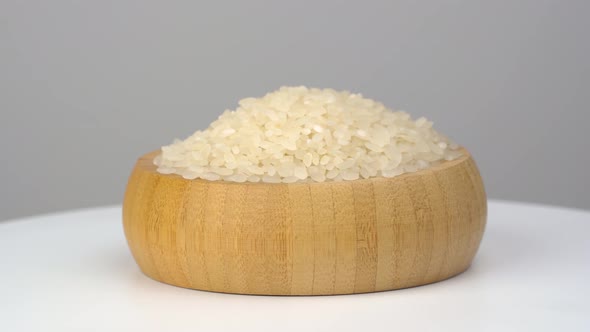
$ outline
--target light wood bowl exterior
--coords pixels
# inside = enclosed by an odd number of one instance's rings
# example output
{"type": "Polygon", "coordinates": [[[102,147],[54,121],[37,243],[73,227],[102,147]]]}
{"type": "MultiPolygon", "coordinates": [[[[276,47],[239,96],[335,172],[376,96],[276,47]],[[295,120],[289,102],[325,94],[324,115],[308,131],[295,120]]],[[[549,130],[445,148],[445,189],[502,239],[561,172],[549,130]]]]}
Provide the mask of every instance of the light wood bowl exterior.
{"type": "Polygon", "coordinates": [[[398,289],[436,282],[459,274],[469,267],[483,236],[487,212],[486,197],[481,177],[471,156],[465,150],[465,156],[429,169],[388,179],[384,178],[338,182],[285,184],[235,183],[221,181],[187,180],[179,176],[158,174],[151,160],[158,152],[149,153],[139,159],[130,177],[123,205],[124,230],[131,251],[142,272],[155,280],[186,288],[229,293],[279,295],[320,295],[362,293],[398,289]]]}

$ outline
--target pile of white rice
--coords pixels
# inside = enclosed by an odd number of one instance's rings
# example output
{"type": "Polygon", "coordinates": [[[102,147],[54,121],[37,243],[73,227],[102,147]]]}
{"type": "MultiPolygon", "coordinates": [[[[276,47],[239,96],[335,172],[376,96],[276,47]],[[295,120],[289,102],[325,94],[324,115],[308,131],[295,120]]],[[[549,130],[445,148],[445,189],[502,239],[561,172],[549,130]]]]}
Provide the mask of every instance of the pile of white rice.
{"type": "Polygon", "coordinates": [[[226,111],[206,129],[195,133],[184,141],[176,140],[173,144],[162,147],[162,153],[153,160],[158,172],[165,174],[177,174],[187,179],[199,178],[212,181],[288,183],[312,181],[316,182],[350,180],[375,177],[390,177],[427,168],[434,164],[458,158],[462,154],[457,146],[448,139],[434,130],[431,122],[424,118],[412,120],[406,112],[390,110],[380,103],[346,91],[300,87],[283,87],[260,98],[247,98],[240,101],[237,110],[226,111]]]}

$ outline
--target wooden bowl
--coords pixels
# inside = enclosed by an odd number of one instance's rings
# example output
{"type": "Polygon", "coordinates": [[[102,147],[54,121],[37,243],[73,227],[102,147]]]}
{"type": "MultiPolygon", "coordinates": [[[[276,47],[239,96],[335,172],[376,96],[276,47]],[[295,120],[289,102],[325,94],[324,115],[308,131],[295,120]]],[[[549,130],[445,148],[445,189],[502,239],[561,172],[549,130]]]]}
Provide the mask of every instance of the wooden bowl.
{"type": "Polygon", "coordinates": [[[396,177],[337,182],[281,184],[255,183],[236,183],[220,181],[188,180],[176,175],[160,175],[151,161],[158,151],[144,155],[139,159],[130,177],[123,205],[123,221],[126,238],[135,260],[146,275],[158,281],[186,288],[229,293],[277,295],[320,295],[362,293],[397,289],[432,283],[457,275],[468,268],[480,244],[486,222],[487,206],[483,183],[475,163],[467,151],[460,159],[443,163],[429,169],[396,177]]]}

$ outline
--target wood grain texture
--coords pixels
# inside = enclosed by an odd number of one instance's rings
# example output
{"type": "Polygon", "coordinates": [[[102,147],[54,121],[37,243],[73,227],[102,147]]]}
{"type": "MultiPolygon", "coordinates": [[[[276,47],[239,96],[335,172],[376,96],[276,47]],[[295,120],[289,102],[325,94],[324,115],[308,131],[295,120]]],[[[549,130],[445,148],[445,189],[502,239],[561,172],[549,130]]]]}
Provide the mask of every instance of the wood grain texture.
{"type": "Polygon", "coordinates": [[[465,271],[473,260],[484,233],[487,211],[485,191],[476,164],[466,150],[464,157],[429,169],[388,179],[384,178],[338,182],[281,184],[212,182],[203,180],[186,180],[179,176],[158,174],[152,161],[157,152],[147,154],[139,159],[129,179],[123,206],[123,219],[125,234],[133,256],[143,272],[155,280],[187,288],[230,293],[280,295],[320,295],[361,293],[397,289],[440,281],[465,271]]]}

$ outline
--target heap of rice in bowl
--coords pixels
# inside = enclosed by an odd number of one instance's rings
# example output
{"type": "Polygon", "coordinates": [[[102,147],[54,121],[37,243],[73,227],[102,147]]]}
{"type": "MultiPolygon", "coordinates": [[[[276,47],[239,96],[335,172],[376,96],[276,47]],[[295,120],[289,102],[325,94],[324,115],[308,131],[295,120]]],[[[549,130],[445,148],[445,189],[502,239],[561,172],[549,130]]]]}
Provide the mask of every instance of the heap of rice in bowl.
{"type": "Polygon", "coordinates": [[[162,153],[153,160],[158,172],[165,174],[177,174],[187,179],[201,179],[213,181],[285,183],[355,180],[362,178],[383,177],[389,178],[405,173],[425,169],[441,162],[458,158],[462,154],[457,145],[433,129],[431,122],[422,117],[414,121],[407,112],[390,110],[381,103],[350,92],[301,87],[283,87],[260,98],[247,98],[239,101],[239,106],[233,111],[227,110],[205,130],[196,132],[185,140],[176,140],[173,144],[162,147],[162,153]]]}

